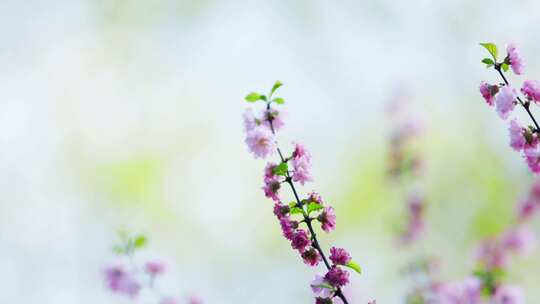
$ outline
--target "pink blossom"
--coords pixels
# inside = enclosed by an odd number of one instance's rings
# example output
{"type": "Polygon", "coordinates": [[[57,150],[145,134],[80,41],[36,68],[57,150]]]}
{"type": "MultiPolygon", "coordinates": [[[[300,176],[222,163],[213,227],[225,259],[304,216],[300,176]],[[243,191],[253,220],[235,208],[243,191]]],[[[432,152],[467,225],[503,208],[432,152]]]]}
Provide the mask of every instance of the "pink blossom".
{"type": "Polygon", "coordinates": [[[480,303],[482,290],[482,282],[478,278],[474,277],[469,277],[471,278],[467,278],[460,283],[460,296],[462,300],[460,303],[468,304],[467,303],[471,304],[480,303]]]}
{"type": "Polygon", "coordinates": [[[275,175],[272,170],[276,167],[276,164],[272,163],[268,163],[264,171],[265,172],[264,177],[264,185],[262,188],[264,192],[266,197],[270,198],[275,201],[278,202],[280,201],[278,194],[278,192],[281,186],[281,184],[279,181],[279,176],[275,175]]]}
{"type": "Polygon", "coordinates": [[[333,207],[329,206],[328,206],[326,207],[325,207],[323,212],[317,218],[321,224],[322,229],[326,232],[330,232],[335,229],[336,221],[336,216],[333,207]]]}
{"type": "Polygon", "coordinates": [[[260,117],[255,116],[252,109],[248,107],[245,111],[242,116],[243,117],[245,133],[251,132],[257,128],[261,127],[269,130],[270,131],[277,131],[281,129],[284,125],[283,112],[275,109],[265,110],[260,114],[260,117]]]}
{"type": "Polygon", "coordinates": [[[335,287],[341,287],[346,285],[349,281],[349,273],[339,267],[335,266],[333,266],[327,273],[324,278],[329,284],[335,287]]]}
{"type": "Polygon", "coordinates": [[[510,113],[515,107],[515,101],[517,94],[515,90],[509,86],[505,86],[500,89],[500,92],[496,95],[495,100],[496,110],[502,119],[507,119],[510,113]]]}
{"type": "Polygon", "coordinates": [[[521,91],[527,98],[536,102],[540,102],[540,82],[539,82],[535,80],[525,80],[523,84],[521,91]]]}
{"type": "Polygon", "coordinates": [[[524,155],[529,168],[533,173],[538,174],[540,173],[540,151],[537,146],[532,146],[534,147],[525,147],[524,151],[524,155]]]}
{"type": "Polygon", "coordinates": [[[188,300],[188,304],[203,304],[203,300],[199,297],[194,295],[191,295],[188,300]]]}
{"type": "Polygon", "coordinates": [[[478,262],[488,269],[501,268],[505,268],[508,263],[508,256],[507,252],[500,242],[496,239],[488,239],[483,242],[478,249],[476,253],[476,257],[478,262]]]}
{"type": "Polygon", "coordinates": [[[513,71],[516,75],[521,75],[523,71],[524,66],[524,62],[521,56],[520,55],[518,50],[515,44],[508,44],[507,47],[507,54],[508,52],[507,58],[508,62],[510,65],[513,71]]]}
{"type": "Polygon", "coordinates": [[[304,251],[301,255],[305,264],[307,265],[314,266],[318,265],[321,260],[321,257],[318,252],[315,248],[311,248],[309,249],[304,251]]]}
{"type": "Polygon", "coordinates": [[[165,270],[165,265],[160,262],[154,261],[150,261],[145,264],[145,271],[150,274],[153,275],[157,275],[163,273],[165,270]]]}
{"type": "Polygon", "coordinates": [[[310,246],[311,242],[308,234],[305,230],[301,229],[297,229],[293,234],[292,236],[291,243],[292,248],[297,250],[300,252],[304,252],[306,247],[310,246]]]}
{"type": "Polygon", "coordinates": [[[494,97],[498,91],[498,86],[494,85],[491,85],[483,81],[480,85],[479,89],[481,94],[489,106],[493,106],[494,102],[494,97]]]}
{"type": "Polygon", "coordinates": [[[527,254],[531,252],[535,248],[536,244],[536,239],[535,235],[531,230],[524,226],[519,226],[508,231],[504,234],[502,240],[502,244],[506,249],[511,250],[519,254],[527,254]]]}
{"type": "Polygon", "coordinates": [[[274,136],[271,131],[264,128],[255,128],[248,133],[245,141],[248,147],[253,154],[255,158],[265,158],[275,152],[276,148],[277,148],[274,136]]]}
{"type": "Polygon", "coordinates": [[[268,179],[270,180],[265,180],[265,184],[262,188],[266,197],[270,198],[275,201],[279,201],[278,190],[279,190],[281,185],[279,181],[268,179]]]}
{"type": "Polygon", "coordinates": [[[269,110],[264,110],[262,114],[262,120],[267,127],[271,129],[273,127],[274,131],[277,131],[281,129],[284,125],[284,112],[276,109],[271,109],[269,110]],[[270,124],[271,121],[271,126],[270,124]]]}
{"type": "Polygon", "coordinates": [[[531,186],[529,193],[529,199],[530,199],[537,204],[540,204],[540,179],[536,179],[531,186]]]}
{"type": "Polygon", "coordinates": [[[492,298],[492,304],[520,304],[524,303],[523,294],[522,290],[520,288],[509,286],[504,286],[504,285],[497,288],[492,298]]]}
{"type": "Polygon", "coordinates": [[[515,119],[510,122],[509,132],[510,140],[510,145],[514,150],[519,151],[523,149],[526,143],[526,138],[525,140],[524,133],[525,129],[519,125],[517,121],[515,119]]]}
{"type": "Polygon", "coordinates": [[[290,220],[288,217],[282,217],[280,220],[280,224],[282,231],[284,237],[289,240],[292,240],[294,234],[294,230],[298,227],[298,223],[295,221],[290,220]]]}
{"type": "Polygon", "coordinates": [[[243,117],[244,125],[245,132],[248,133],[252,131],[261,124],[260,120],[256,118],[251,108],[247,108],[244,112],[242,116],[243,117]]]}
{"type": "Polygon", "coordinates": [[[300,144],[296,144],[295,149],[293,153],[292,163],[293,167],[293,181],[298,182],[303,185],[307,182],[313,181],[310,173],[311,165],[311,157],[310,153],[306,150],[304,146],[300,144]]]}
{"type": "Polygon", "coordinates": [[[446,284],[442,284],[434,286],[432,291],[436,300],[432,303],[457,304],[478,304],[482,303],[481,300],[482,283],[479,279],[472,277],[458,282],[454,282],[446,284]]]}
{"type": "Polygon", "coordinates": [[[274,206],[273,212],[275,216],[279,219],[286,217],[290,210],[289,206],[285,205],[280,202],[276,202],[274,206]]]}
{"type": "Polygon", "coordinates": [[[524,221],[528,219],[533,216],[536,211],[538,210],[539,206],[535,201],[529,198],[527,199],[522,201],[518,204],[517,209],[517,216],[519,221],[524,221]]]}
{"type": "Polygon", "coordinates": [[[308,199],[310,202],[314,202],[319,204],[322,205],[323,203],[322,196],[320,195],[316,192],[312,192],[308,194],[308,199]]]}
{"type": "Polygon", "coordinates": [[[324,298],[329,298],[333,295],[333,290],[329,288],[322,287],[323,285],[327,285],[329,283],[325,281],[325,277],[320,274],[316,274],[310,285],[312,290],[315,295],[324,298]]]}
{"type": "Polygon", "coordinates": [[[351,261],[351,258],[349,254],[345,249],[341,248],[332,247],[330,250],[331,256],[330,254],[330,259],[334,264],[339,265],[345,265],[351,261]]]}
{"type": "Polygon", "coordinates": [[[118,265],[116,266],[111,266],[106,268],[104,272],[106,281],[110,289],[114,292],[124,294],[133,297],[137,296],[141,288],[140,284],[128,273],[124,270],[122,266],[118,265]]]}

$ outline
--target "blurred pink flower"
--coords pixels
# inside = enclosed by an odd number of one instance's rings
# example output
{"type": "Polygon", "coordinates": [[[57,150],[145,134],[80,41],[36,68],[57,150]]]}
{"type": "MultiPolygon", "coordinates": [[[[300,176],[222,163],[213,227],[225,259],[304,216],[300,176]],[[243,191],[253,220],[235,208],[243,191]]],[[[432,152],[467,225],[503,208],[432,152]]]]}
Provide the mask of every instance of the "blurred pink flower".
{"type": "Polygon", "coordinates": [[[496,110],[502,119],[507,119],[511,111],[514,109],[515,105],[514,101],[515,101],[517,94],[515,90],[509,86],[505,86],[500,89],[500,92],[496,95],[495,100],[496,110]]]}
{"type": "Polygon", "coordinates": [[[269,128],[271,129],[273,127],[274,131],[277,131],[281,129],[284,125],[284,116],[285,116],[284,112],[276,109],[271,109],[269,110],[264,110],[261,116],[262,116],[262,120],[265,125],[269,128]],[[270,126],[270,121],[272,122],[272,126],[270,126]]]}
{"type": "Polygon", "coordinates": [[[424,230],[424,204],[425,206],[424,199],[418,194],[412,194],[408,199],[408,220],[407,225],[401,235],[401,239],[400,240],[403,244],[408,245],[419,238],[422,234],[424,230]]]}
{"type": "Polygon", "coordinates": [[[140,284],[128,273],[125,271],[121,265],[116,265],[107,267],[104,272],[106,281],[109,288],[114,292],[127,295],[131,297],[137,296],[141,288],[140,284]]]}
{"type": "Polygon", "coordinates": [[[307,182],[313,181],[310,173],[311,165],[311,156],[309,152],[305,148],[302,144],[295,144],[295,149],[293,153],[292,163],[293,167],[293,181],[298,182],[303,185],[307,182]]]}
{"type": "Polygon", "coordinates": [[[324,298],[329,298],[333,295],[333,290],[329,288],[323,287],[321,286],[329,284],[325,281],[324,276],[320,274],[316,274],[310,285],[313,292],[316,296],[324,298]]]}
{"type": "Polygon", "coordinates": [[[508,256],[507,252],[498,239],[493,238],[484,241],[476,251],[476,257],[478,262],[488,269],[501,268],[505,268],[508,263],[508,256]]]}
{"type": "Polygon", "coordinates": [[[325,207],[323,212],[317,218],[321,224],[321,228],[326,232],[330,232],[335,229],[336,223],[336,216],[333,207],[329,206],[328,206],[326,207],[325,207]]]}
{"type": "Polygon", "coordinates": [[[520,75],[523,73],[524,65],[524,61],[519,52],[515,44],[512,43],[507,45],[507,54],[508,52],[507,58],[510,65],[512,69],[515,74],[520,75]]]}
{"type": "Polygon", "coordinates": [[[493,106],[494,104],[494,97],[498,91],[498,86],[493,86],[483,81],[480,85],[479,89],[481,94],[489,106],[493,106]]]}
{"type": "Polygon", "coordinates": [[[247,133],[247,136],[245,141],[249,149],[253,154],[255,158],[265,158],[270,155],[273,154],[277,147],[275,141],[274,135],[270,131],[265,128],[258,127],[247,133]]]}
{"type": "Polygon", "coordinates": [[[248,133],[252,131],[258,126],[260,125],[260,121],[256,118],[251,108],[247,108],[244,112],[242,116],[243,117],[244,125],[245,132],[248,133]]]}
{"type": "Polygon", "coordinates": [[[203,300],[199,297],[195,295],[191,295],[188,300],[188,304],[203,304],[203,300]]]}
{"type": "Polygon", "coordinates": [[[150,261],[145,264],[145,271],[150,274],[153,275],[157,275],[163,273],[165,270],[165,266],[163,263],[156,261],[150,261]]]}
{"type": "Polygon", "coordinates": [[[524,303],[523,295],[523,291],[519,288],[511,286],[507,286],[503,285],[498,287],[495,292],[492,298],[491,304],[520,304],[524,303]]]}
{"type": "Polygon", "coordinates": [[[272,163],[268,163],[264,171],[264,185],[262,188],[264,192],[266,197],[270,198],[275,201],[278,202],[280,201],[278,194],[279,188],[280,190],[281,185],[279,181],[279,176],[275,175],[272,170],[276,167],[276,164],[272,163]]]}
{"type": "Polygon", "coordinates": [[[517,216],[519,221],[524,221],[528,219],[535,214],[539,207],[538,203],[529,198],[527,198],[519,203],[517,209],[517,216]]]}
{"type": "Polygon", "coordinates": [[[526,138],[525,140],[524,133],[525,129],[518,124],[517,120],[513,119],[510,123],[509,132],[510,141],[510,145],[514,150],[519,151],[523,149],[526,143],[526,138]]]}
{"type": "Polygon", "coordinates": [[[527,254],[531,252],[536,246],[536,238],[534,233],[528,228],[524,226],[518,226],[506,232],[503,236],[502,241],[502,245],[507,249],[515,252],[519,254],[527,254]]]}
{"type": "Polygon", "coordinates": [[[536,102],[540,102],[540,82],[539,82],[535,80],[525,80],[523,84],[521,90],[521,91],[527,98],[536,102]]]}
{"type": "Polygon", "coordinates": [[[533,146],[531,147],[525,147],[524,152],[525,158],[530,170],[534,173],[536,174],[540,173],[540,151],[538,147],[539,146],[533,146]]]}

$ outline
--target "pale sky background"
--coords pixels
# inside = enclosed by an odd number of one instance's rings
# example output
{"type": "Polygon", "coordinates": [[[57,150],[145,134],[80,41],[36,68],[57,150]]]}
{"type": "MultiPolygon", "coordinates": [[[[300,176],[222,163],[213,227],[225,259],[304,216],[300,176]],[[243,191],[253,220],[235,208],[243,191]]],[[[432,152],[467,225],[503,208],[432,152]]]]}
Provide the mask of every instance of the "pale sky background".
{"type": "MultiPolygon", "coordinates": [[[[304,266],[281,237],[269,203],[260,191],[263,162],[254,160],[245,148],[240,114],[247,107],[242,98],[251,90],[266,91],[277,78],[286,84],[279,92],[286,99],[287,125],[281,138],[282,146],[295,139],[303,142],[313,151],[315,182],[303,191],[317,190],[335,206],[339,221],[336,233],[320,236],[326,248],[333,244],[349,248],[364,269],[364,275],[353,278],[354,303],[364,303],[375,297],[379,303],[401,303],[405,286],[395,272],[416,252],[449,255],[449,277],[464,277],[471,265],[466,259],[475,242],[456,229],[488,202],[468,201],[479,190],[464,175],[452,176],[454,167],[436,172],[442,179],[431,180],[429,184],[463,185],[435,214],[445,219],[428,239],[428,243],[397,257],[390,233],[391,218],[370,213],[354,214],[343,209],[370,202],[341,200],[370,182],[366,173],[365,159],[381,159],[388,126],[383,114],[384,103],[397,85],[405,85],[414,95],[419,116],[427,120],[430,148],[436,150],[432,168],[445,168],[467,157],[482,162],[483,155],[475,152],[479,141],[497,159],[494,170],[517,186],[505,192],[510,206],[531,180],[518,156],[507,147],[506,126],[482,101],[477,89],[480,81],[497,79],[478,62],[485,56],[479,41],[518,42],[526,59],[528,77],[540,79],[540,28],[536,25],[540,3],[536,1],[270,1],[2,1],[0,5],[0,237],[0,303],[128,303],[104,289],[100,270],[114,258],[110,250],[118,227],[147,233],[150,238],[149,256],[163,257],[171,265],[161,288],[177,295],[199,294],[209,303],[312,303],[308,285],[315,271],[304,266]]],[[[534,288],[540,266],[532,257],[520,266],[526,274],[510,276],[527,289],[527,304],[540,300],[540,292],[534,288]]]]}

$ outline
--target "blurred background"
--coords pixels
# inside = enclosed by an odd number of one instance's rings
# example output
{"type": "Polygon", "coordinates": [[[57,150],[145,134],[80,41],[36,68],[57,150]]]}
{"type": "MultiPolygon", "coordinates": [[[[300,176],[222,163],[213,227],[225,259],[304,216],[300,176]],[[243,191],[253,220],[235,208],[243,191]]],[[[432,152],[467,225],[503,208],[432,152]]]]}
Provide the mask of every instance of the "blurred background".
{"type": "MultiPolygon", "coordinates": [[[[102,268],[114,258],[111,248],[119,228],[149,235],[148,255],[159,256],[169,264],[161,289],[182,296],[195,293],[209,303],[312,303],[309,282],[316,271],[305,266],[281,236],[268,199],[261,193],[263,161],[253,159],[246,149],[241,118],[246,92],[267,90],[278,78],[285,84],[278,94],[286,99],[287,125],[279,136],[282,147],[296,139],[312,150],[314,182],[301,189],[302,194],[315,189],[336,209],[338,221],[335,233],[320,235],[323,246],[345,246],[363,267],[363,275],[354,277],[348,291],[354,304],[376,298],[379,303],[402,303],[408,284],[398,272],[415,256],[436,255],[442,259],[444,278],[457,279],[471,273],[471,253],[481,238],[501,232],[512,219],[515,202],[524,195],[533,179],[521,158],[508,147],[507,127],[477,93],[480,80],[500,81],[479,62],[487,53],[477,44],[482,41],[518,43],[526,60],[526,76],[540,76],[540,29],[537,24],[538,1],[348,1],[238,1],[192,0],[134,1],[122,0],[17,1],[5,0],[0,3],[0,265],[0,303],[127,303],[131,301],[109,293],[103,281],[102,268]],[[385,115],[385,106],[398,86],[411,93],[414,112],[424,121],[425,131],[419,145],[425,166],[422,188],[429,202],[425,238],[407,250],[395,246],[395,223],[403,213],[402,191],[387,179],[386,164],[391,125],[385,115]]],[[[507,280],[525,288],[527,303],[539,303],[540,251],[518,261],[507,280]]],[[[523,81],[511,75],[511,82],[523,81]]]]}

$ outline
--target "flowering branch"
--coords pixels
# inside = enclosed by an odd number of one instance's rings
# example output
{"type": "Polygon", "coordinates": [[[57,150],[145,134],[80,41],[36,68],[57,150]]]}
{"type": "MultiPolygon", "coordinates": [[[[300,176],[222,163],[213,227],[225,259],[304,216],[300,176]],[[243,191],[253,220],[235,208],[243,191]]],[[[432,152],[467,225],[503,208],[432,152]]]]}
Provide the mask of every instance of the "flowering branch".
{"type": "Polygon", "coordinates": [[[502,79],[503,83],[492,85],[482,81],[480,88],[480,92],[488,105],[491,106],[495,105],[496,110],[502,119],[506,120],[517,104],[521,105],[525,109],[533,124],[526,128],[521,126],[516,119],[512,120],[509,127],[510,145],[514,150],[521,152],[531,171],[536,174],[540,174],[540,147],[539,143],[540,127],[530,108],[531,102],[538,104],[540,103],[540,82],[533,80],[525,80],[520,91],[525,97],[520,97],[517,92],[510,84],[504,73],[511,69],[517,75],[522,75],[524,67],[524,62],[516,46],[512,44],[506,45],[507,54],[503,61],[498,61],[498,50],[496,45],[492,43],[481,43],[482,46],[487,49],[492,58],[484,58],[482,61],[488,68],[493,67],[498,73],[502,79]]]}
{"type": "Polygon", "coordinates": [[[524,303],[524,297],[522,289],[516,286],[510,285],[504,280],[506,274],[511,265],[512,257],[529,254],[534,248],[536,241],[536,236],[530,229],[527,224],[540,210],[540,181],[536,181],[532,185],[526,198],[518,203],[514,217],[514,221],[500,234],[482,241],[476,252],[476,261],[477,267],[472,276],[456,282],[440,282],[432,274],[435,265],[426,265],[430,267],[420,269],[428,278],[427,284],[421,283],[410,293],[406,303],[411,304],[444,303],[458,304],[462,303],[475,304],[519,304],[524,303]]]}
{"type": "MultiPolygon", "coordinates": [[[[122,257],[122,261],[113,265],[107,266],[104,270],[104,275],[107,286],[114,293],[127,296],[132,299],[137,298],[143,289],[148,290],[152,295],[156,304],[180,304],[175,298],[164,296],[157,288],[156,283],[156,279],[165,272],[165,265],[157,261],[147,261],[143,267],[137,264],[135,257],[135,253],[146,246],[147,238],[143,235],[137,235],[131,236],[124,232],[120,232],[120,241],[113,249],[115,253],[122,257]]],[[[188,304],[202,304],[202,301],[196,297],[193,296],[188,299],[188,304]]]]}
{"type": "Polygon", "coordinates": [[[323,231],[330,232],[335,228],[336,218],[333,208],[324,204],[321,196],[314,192],[309,193],[306,199],[301,199],[296,188],[295,182],[302,185],[313,180],[310,172],[311,162],[311,155],[303,145],[296,143],[294,150],[291,155],[286,157],[277,145],[276,134],[283,126],[283,113],[272,107],[273,104],[280,105],[284,103],[284,98],[272,98],[275,91],[283,85],[278,80],[267,95],[253,92],[246,96],[246,101],[254,103],[260,101],[265,104],[262,114],[256,117],[251,109],[247,109],[243,116],[246,135],[246,143],[255,158],[265,158],[277,152],[280,161],[278,165],[269,161],[265,169],[263,189],[266,197],[270,198],[275,201],[274,212],[280,223],[284,237],[290,241],[293,249],[298,250],[305,264],[316,267],[322,259],[327,271],[325,275],[317,275],[310,286],[315,294],[317,304],[324,304],[333,303],[333,298],[339,298],[345,304],[349,303],[341,288],[349,283],[349,273],[340,266],[348,267],[359,273],[361,272],[359,265],[352,261],[351,257],[345,249],[333,247],[329,250],[331,254],[328,259],[318,240],[313,224],[314,221],[318,221],[323,231]],[[278,193],[282,184],[288,184],[294,196],[294,201],[284,205],[278,193]],[[307,230],[300,228],[300,224],[306,224],[307,230]],[[295,220],[294,216],[300,216],[300,220],[295,220]]]}
{"type": "Polygon", "coordinates": [[[390,136],[389,144],[388,163],[388,173],[392,179],[406,185],[411,189],[404,200],[406,204],[407,212],[407,223],[400,230],[399,240],[401,245],[411,245],[420,238],[425,229],[425,222],[424,218],[426,206],[426,202],[423,194],[417,189],[412,189],[413,183],[406,184],[407,181],[412,182],[406,177],[411,176],[412,181],[417,183],[422,174],[423,164],[422,154],[414,148],[414,143],[419,137],[423,130],[422,124],[419,119],[406,111],[409,107],[410,97],[399,89],[399,94],[396,94],[390,98],[388,106],[387,114],[393,125],[390,136]]]}

